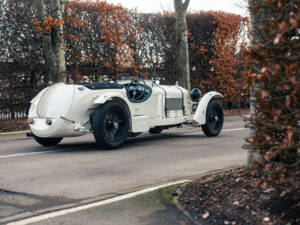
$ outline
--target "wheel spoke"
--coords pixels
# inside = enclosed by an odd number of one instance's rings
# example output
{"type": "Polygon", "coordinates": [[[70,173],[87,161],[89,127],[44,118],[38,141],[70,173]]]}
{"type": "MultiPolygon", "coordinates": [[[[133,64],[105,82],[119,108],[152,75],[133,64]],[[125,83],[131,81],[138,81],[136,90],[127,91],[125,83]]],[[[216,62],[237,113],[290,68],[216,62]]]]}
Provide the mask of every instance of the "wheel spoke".
{"type": "Polygon", "coordinates": [[[213,129],[217,129],[219,128],[221,123],[223,122],[221,121],[220,120],[220,119],[222,116],[218,110],[216,109],[215,109],[212,114],[211,121],[212,121],[211,126],[213,129]]]}
{"type": "Polygon", "coordinates": [[[119,122],[119,118],[117,114],[114,114],[112,120],[113,122],[117,122],[118,123],[119,122]]]}
{"type": "Polygon", "coordinates": [[[113,130],[109,132],[109,137],[110,141],[114,141],[115,136],[114,135],[113,130]]]}
{"type": "Polygon", "coordinates": [[[120,134],[120,128],[122,124],[122,120],[120,120],[118,113],[111,111],[113,112],[108,113],[105,117],[104,123],[104,127],[106,131],[106,135],[108,139],[112,142],[116,141],[119,138],[120,134]]]}
{"type": "Polygon", "coordinates": [[[119,130],[115,129],[113,130],[112,131],[113,139],[115,139],[118,133],[118,131],[119,130]]]}
{"type": "Polygon", "coordinates": [[[209,120],[212,129],[216,129],[218,128],[220,123],[219,116],[220,116],[217,110],[216,109],[212,111],[209,117],[210,121],[209,120]]]}
{"type": "Polygon", "coordinates": [[[215,121],[213,119],[212,123],[212,127],[214,130],[215,126],[215,121]]]}
{"type": "Polygon", "coordinates": [[[113,121],[115,114],[114,112],[110,112],[109,115],[110,120],[112,120],[113,121]]]}

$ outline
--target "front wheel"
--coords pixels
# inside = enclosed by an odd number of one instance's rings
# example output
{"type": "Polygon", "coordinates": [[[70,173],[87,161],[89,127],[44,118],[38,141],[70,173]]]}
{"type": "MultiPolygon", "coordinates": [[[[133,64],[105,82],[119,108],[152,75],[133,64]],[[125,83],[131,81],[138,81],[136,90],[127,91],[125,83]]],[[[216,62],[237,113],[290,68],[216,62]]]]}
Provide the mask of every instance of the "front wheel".
{"type": "Polygon", "coordinates": [[[33,134],[34,135],[32,135],[36,142],[37,142],[41,145],[46,146],[54,146],[58,144],[63,138],[45,138],[39,137],[33,134]]]}
{"type": "Polygon", "coordinates": [[[206,124],[204,125],[202,125],[202,129],[206,136],[218,136],[222,129],[223,124],[224,120],[224,115],[223,110],[221,104],[217,101],[213,99],[209,102],[206,113],[206,124]]]}
{"type": "Polygon", "coordinates": [[[121,103],[115,101],[111,101],[104,104],[101,108],[97,109],[93,116],[92,126],[93,130],[94,137],[99,147],[106,149],[114,149],[120,147],[126,139],[128,135],[129,127],[129,117],[128,113],[124,107],[121,103]]]}

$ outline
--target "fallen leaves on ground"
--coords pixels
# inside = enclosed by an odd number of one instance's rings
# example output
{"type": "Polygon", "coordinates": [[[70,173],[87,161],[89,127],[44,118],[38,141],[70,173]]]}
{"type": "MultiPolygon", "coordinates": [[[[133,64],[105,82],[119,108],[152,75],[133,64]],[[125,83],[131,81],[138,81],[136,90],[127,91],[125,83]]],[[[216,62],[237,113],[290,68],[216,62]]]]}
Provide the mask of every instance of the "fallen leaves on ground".
{"type": "Polygon", "coordinates": [[[255,184],[259,178],[253,176],[247,168],[241,168],[224,172],[204,177],[194,182],[184,186],[179,197],[179,201],[184,208],[191,214],[194,219],[199,221],[204,225],[208,224],[255,225],[275,225],[288,224],[292,225],[300,224],[300,193],[292,193],[283,197],[274,189],[270,188],[265,190],[258,187],[255,184]]]}
{"type": "Polygon", "coordinates": [[[14,120],[0,120],[0,132],[7,132],[20,131],[29,130],[29,127],[27,123],[27,119],[16,119],[14,120]]]}

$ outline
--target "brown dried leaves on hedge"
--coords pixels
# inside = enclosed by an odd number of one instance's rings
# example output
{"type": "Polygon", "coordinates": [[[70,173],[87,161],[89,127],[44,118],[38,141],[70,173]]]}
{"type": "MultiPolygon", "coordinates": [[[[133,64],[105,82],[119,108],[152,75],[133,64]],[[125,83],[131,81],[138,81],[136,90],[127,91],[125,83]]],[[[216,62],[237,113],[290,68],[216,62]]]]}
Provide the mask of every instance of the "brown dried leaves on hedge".
{"type": "Polygon", "coordinates": [[[257,118],[252,118],[249,125],[254,128],[256,133],[254,137],[248,140],[249,144],[247,147],[259,151],[262,157],[262,161],[254,163],[254,170],[263,178],[256,184],[267,187],[271,184],[288,192],[294,189],[300,188],[300,155],[299,151],[300,131],[299,121],[300,115],[300,34],[300,2],[296,0],[287,1],[275,0],[250,1],[250,9],[253,15],[260,13],[264,13],[264,20],[251,31],[255,39],[251,48],[245,52],[245,57],[249,63],[249,70],[247,74],[249,81],[249,86],[258,85],[260,90],[256,93],[257,105],[256,112],[257,118]]]}

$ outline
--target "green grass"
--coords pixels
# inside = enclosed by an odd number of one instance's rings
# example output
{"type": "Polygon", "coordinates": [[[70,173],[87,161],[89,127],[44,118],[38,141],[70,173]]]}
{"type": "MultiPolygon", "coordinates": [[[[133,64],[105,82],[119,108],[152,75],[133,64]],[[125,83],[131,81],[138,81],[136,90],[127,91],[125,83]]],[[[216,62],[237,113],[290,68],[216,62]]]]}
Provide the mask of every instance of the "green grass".
{"type": "Polygon", "coordinates": [[[159,190],[159,194],[161,199],[164,204],[169,206],[172,205],[173,205],[173,194],[177,188],[181,186],[182,185],[184,184],[179,184],[177,185],[176,185],[165,188],[159,190]]]}

